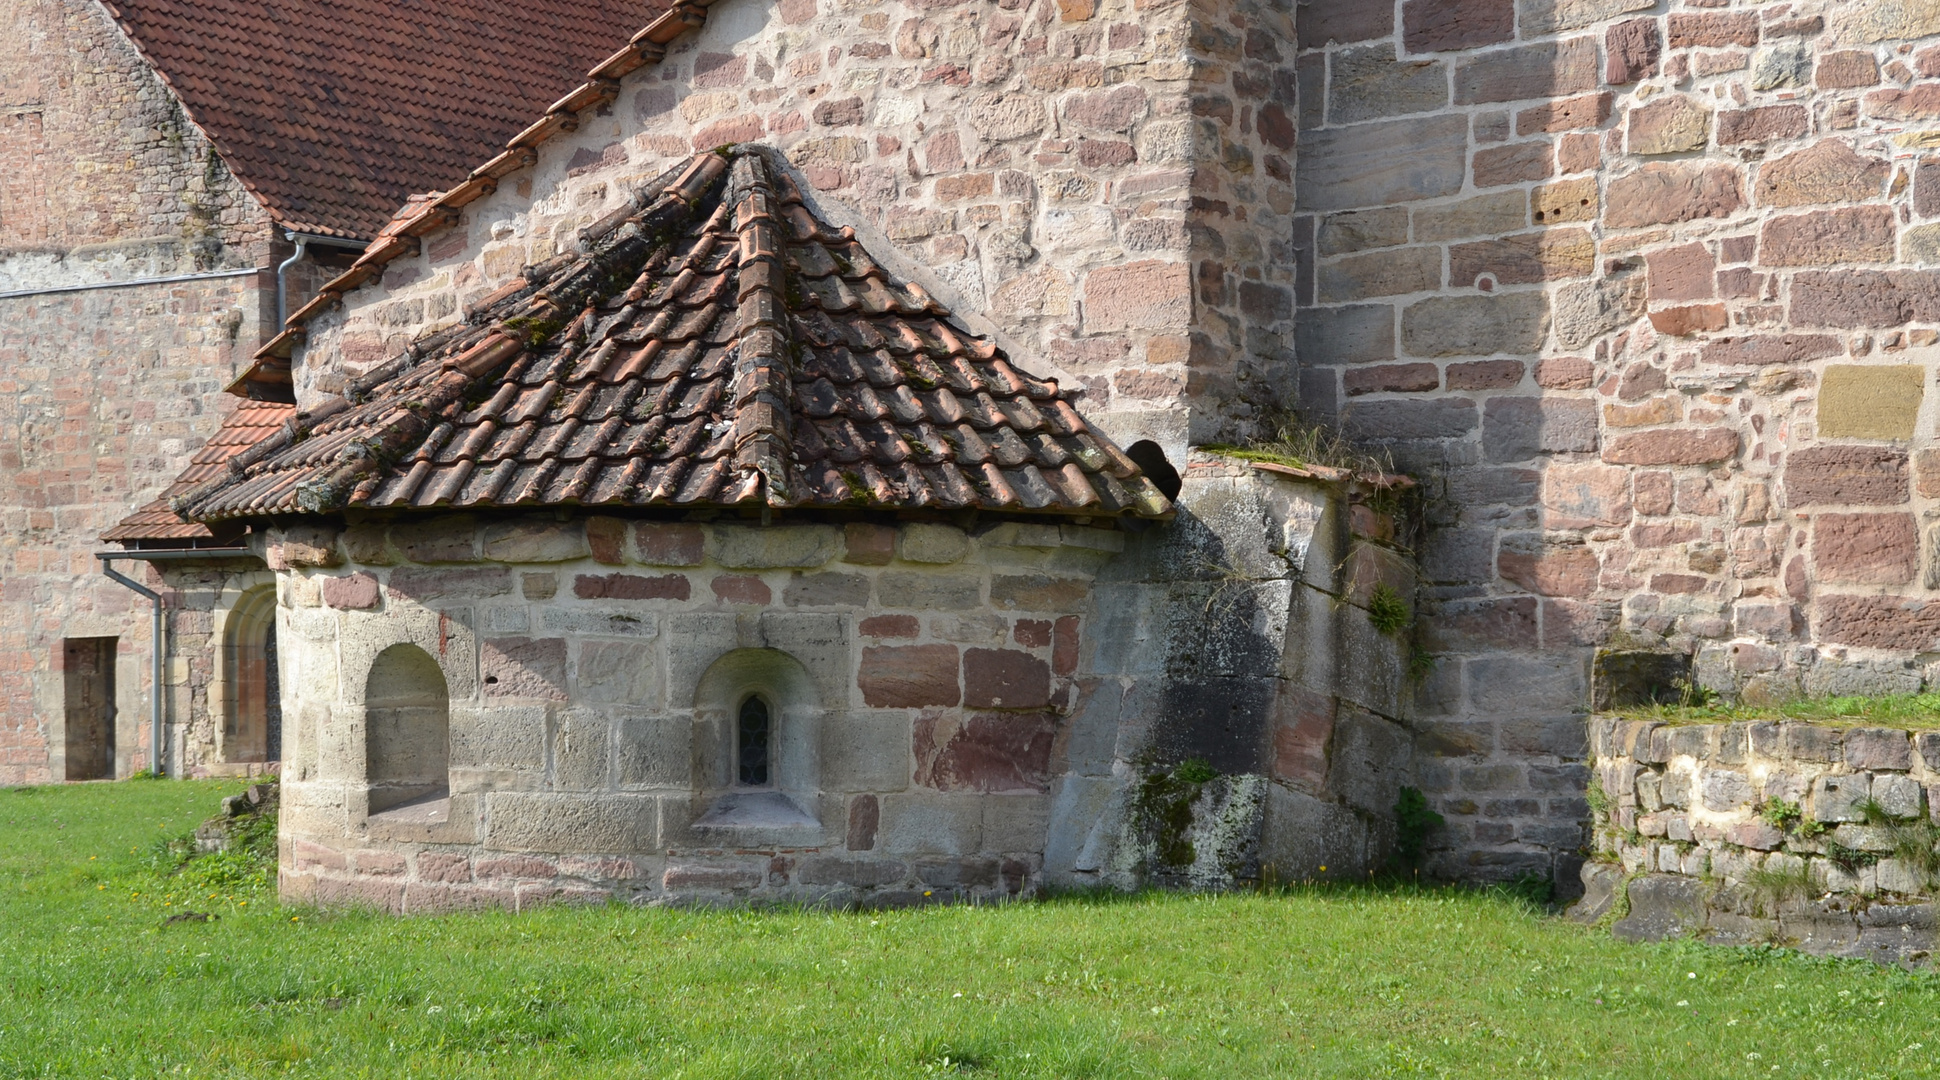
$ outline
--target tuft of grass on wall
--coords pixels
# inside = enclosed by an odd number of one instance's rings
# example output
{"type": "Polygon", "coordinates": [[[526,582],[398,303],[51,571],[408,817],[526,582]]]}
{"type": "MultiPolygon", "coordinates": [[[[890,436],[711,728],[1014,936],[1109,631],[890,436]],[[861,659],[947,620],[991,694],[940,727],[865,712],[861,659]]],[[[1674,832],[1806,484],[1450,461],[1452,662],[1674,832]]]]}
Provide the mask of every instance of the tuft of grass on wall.
{"type": "Polygon", "coordinates": [[[1844,696],[1804,699],[1773,705],[1745,705],[1716,700],[1687,704],[1654,704],[1615,710],[1610,714],[1624,719],[1647,720],[1670,724],[1703,724],[1758,721],[1804,721],[1840,727],[1878,726],[1920,730],[1940,729],[1940,694],[1931,693],[1914,695],[1868,696],[1844,696]]]}

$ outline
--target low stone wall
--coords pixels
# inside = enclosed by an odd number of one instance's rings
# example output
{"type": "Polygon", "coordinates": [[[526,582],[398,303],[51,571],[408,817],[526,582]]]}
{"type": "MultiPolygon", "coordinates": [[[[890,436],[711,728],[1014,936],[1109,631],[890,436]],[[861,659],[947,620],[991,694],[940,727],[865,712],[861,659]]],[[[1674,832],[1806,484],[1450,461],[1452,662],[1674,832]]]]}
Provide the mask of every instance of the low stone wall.
{"type": "Polygon", "coordinates": [[[1590,794],[1595,824],[1595,857],[1582,872],[1587,894],[1574,913],[1585,922],[1614,917],[1613,932],[1622,939],[1649,940],[1686,936],[1724,944],[1779,943],[1814,952],[1900,962],[1924,960],[1934,946],[1934,898],[1940,887],[1934,808],[1940,805],[1940,733],[1782,721],[1680,726],[1597,717],[1590,724],[1595,766],[1590,794]]]}

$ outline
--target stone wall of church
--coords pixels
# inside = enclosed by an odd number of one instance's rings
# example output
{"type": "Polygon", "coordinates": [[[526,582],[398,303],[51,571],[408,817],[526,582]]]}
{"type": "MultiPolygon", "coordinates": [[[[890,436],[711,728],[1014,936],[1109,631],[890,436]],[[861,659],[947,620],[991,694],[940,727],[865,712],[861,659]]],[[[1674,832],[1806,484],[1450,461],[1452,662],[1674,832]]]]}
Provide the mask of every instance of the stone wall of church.
{"type": "Polygon", "coordinates": [[[921,280],[981,332],[996,332],[1019,366],[1085,390],[1080,408],[1124,445],[1149,436],[1180,461],[1187,443],[1230,438],[1251,414],[1256,389],[1291,370],[1293,77],[1290,21],[1266,5],[1175,0],[1005,0],[992,4],[851,3],[832,0],[723,0],[708,7],[706,26],[673,42],[665,58],[626,77],[616,100],[540,147],[536,164],[465,209],[463,219],[314,324],[298,372],[302,393],[324,392],[403,348],[416,334],[459,318],[463,305],[576,241],[576,231],[619,205],[637,186],[695,152],[742,141],[779,146],[798,169],[801,186],[836,223],[853,225],[892,271],[921,280]]]}
{"type": "MultiPolygon", "coordinates": [[[[275,317],[273,276],[253,274],[207,280],[0,298],[0,785],[60,779],[64,774],[63,637],[117,637],[117,771],[146,768],[149,625],[146,602],[101,576],[93,556],[100,532],[165,488],[221,421],[224,385],[240,372],[275,317]]],[[[13,33],[0,63],[0,292],[270,265],[269,223],[98,3],[69,0],[0,0],[0,23],[13,33]]]]}
{"type": "Polygon", "coordinates": [[[285,725],[282,887],[285,897],[413,911],[612,894],[640,901],[813,897],[900,904],[928,897],[999,897],[1036,887],[1053,780],[1066,753],[1092,577],[1124,545],[1126,533],[1081,525],[997,523],[973,536],[950,524],[659,522],[545,517],[492,520],[447,516],[282,537],[268,551],[282,571],[279,633],[285,725]],[[385,774],[371,672],[394,645],[434,658],[449,698],[448,816],[430,824],[372,809],[373,778],[385,774]],[[768,784],[739,783],[736,712],[750,693],[760,695],[773,717],[768,784]]]}
{"type": "Polygon", "coordinates": [[[1662,689],[1678,679],[1746,698],[1915,690],[1932,682],[1940,635],[1940,454],[1933,449],[1940,347],[1940,171],[1931,160],[1940,113],[1940,25],[1926,7],[1889,0],[1777,3],[1671,0],[1409,0],[1391,5],[1314,0],[1300,7],[1299,214],[1313,236],[1297,322],[1303,400],[1309,412],[1383,447],[1430,484],[1433,530],[1423,551],[1424,646],[1439,662],[1419,701],[1430,728],[1420,774],[1450,821],[1442,870],[1470,877],[1556,871],[1563,883],[1584,840],[1584,729],[1595,649],[1693,658],[1695,672],[1644,665],[1662,689]]]}

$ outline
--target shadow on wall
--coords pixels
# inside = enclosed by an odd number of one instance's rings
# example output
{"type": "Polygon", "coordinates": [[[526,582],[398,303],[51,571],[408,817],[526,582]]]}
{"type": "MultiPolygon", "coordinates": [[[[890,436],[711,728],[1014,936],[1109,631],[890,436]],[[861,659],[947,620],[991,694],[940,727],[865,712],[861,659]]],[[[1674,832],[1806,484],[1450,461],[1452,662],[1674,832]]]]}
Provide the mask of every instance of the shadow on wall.
{"type": "Polygon", "coordinates": [[[1602,216],[1598,173],[1612,110],[1599,32],[1568,5],[1455,4],[1416,0],[1393,6],[1319,0],[1299,6],[1301,129],[1297,185],[1304,267],[1297,334],[1303,411],[1391,454],[1426,487],[1429,531],[1421,551],[1423,642],[1436,663],[1416,695],[1421,785],[1449,822],[1431,869],[1449,877],[1503,880],[1538,874],[1574,890],[1587,821],[1585,739],[1592,653],[1616,628],[1621,611],[1602,579],[1624,569],[1585,536],[1621,536],[1633,514],[1629,469],[1604,460],[1595,386],[1611,357],[1607,335],[1644,314],[1643,275],[1636,259],[1600,260],[1592,225],[1602,216]]]}

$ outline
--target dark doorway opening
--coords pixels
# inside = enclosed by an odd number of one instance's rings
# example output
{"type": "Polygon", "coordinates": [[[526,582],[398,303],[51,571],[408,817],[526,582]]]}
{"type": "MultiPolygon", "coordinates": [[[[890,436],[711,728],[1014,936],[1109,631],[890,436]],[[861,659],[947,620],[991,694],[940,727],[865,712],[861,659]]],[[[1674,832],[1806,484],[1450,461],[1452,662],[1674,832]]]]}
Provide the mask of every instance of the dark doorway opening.
{"type": "Polygon", "coordinates": [[[113,779],[115,772],[115,665],[117,637],[65,638],[63,644],[63,670],[65,730],[65,780],[113,779]]]}

